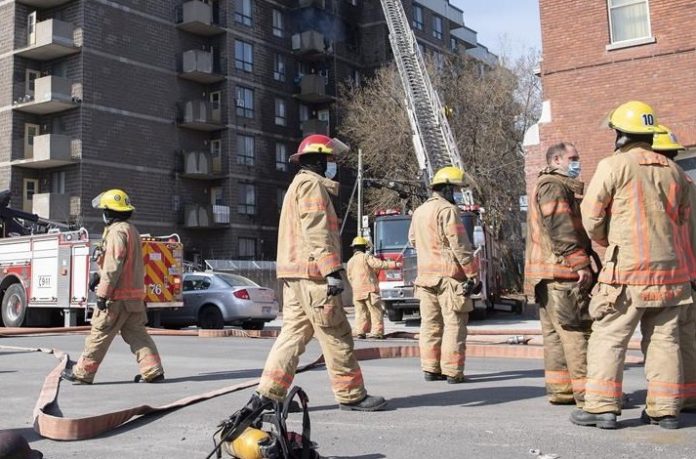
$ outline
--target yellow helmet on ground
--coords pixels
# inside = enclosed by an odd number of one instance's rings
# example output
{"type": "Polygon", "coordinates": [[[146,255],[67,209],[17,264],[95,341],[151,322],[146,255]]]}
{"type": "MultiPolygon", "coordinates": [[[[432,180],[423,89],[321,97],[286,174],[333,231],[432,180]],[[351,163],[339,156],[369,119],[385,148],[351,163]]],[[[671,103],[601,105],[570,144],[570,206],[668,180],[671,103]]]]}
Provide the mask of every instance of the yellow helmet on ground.
{"type": "Polygon", "coordinates": [[[259,443],[267,443],[270,439],[270,435],[266,432],[262,430],[250,427],[247,427],[238,437],[231,442],[224,442],[224,448],[226,453],[238,459],[263,459],[264,456],[259,443]]]}
{"type": "Polygon", "coordinates": [[[440,185],[445,185],[449,184],[459,186],[463,186],[464,184],[465,175],[463,171],[457,167],[451,166],[447,166],[437,171],[430,185],[433,187],[440,185]]]}
{"type": "Polygon", "coordinates": [[[351,244],[351,247],[360,246],[365,246],[369,245],[369,241],[365,238],[361,236],[356,236],[353,240],[351,244]]]}
{"type": "Polygon", "coordinates": [[[611,114],[609,118],[609,127],[629,134],[651,134],[665,132],[658,127],[657,117],[652,107],[644,102],[636,101],[629,101],[617,107],[611,114]]]}
{"type": "Polygon", "coordinates": [[[656,151],[670,151],[683,150],[686,148],[680,144],[677,139],[674,133],[664,125],[658,125],[658,129],[659,128],[665,131],[665,133],[656,133],[653,138],[652,150],[656,151]]]}
{"type": "Polygon", "coordinates": [[[119,189],[111,189],[101,193],[92,200],[92,206],[96,209],[108,209],[117,212],[130,212],[135,210],[135,208],[131,203],[130,199],[124,191],[119,189]]]}

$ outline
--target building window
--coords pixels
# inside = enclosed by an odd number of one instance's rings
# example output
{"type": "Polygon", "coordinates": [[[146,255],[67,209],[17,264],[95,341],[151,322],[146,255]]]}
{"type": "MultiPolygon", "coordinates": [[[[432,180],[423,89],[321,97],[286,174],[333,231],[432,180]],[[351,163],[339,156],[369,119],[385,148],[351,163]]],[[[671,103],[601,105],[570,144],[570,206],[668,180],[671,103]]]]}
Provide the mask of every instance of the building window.
{"type": "Polygon", "coordinates": [[[251,89],[239,86],[236,89],[236,112],[237,116],[248,118],[254,118],[254,91],[251,89]]]}
{"type": "Polygon", "coordinates": [[[609,16],[612,43],[622,42],[651,37],[648,0],[608,0],[609,16]]]}
{"type": "Polygon", "coordinates": [[[252,238],[248,238],[240,237],[238,240],[238,257],[241,259],[254,259],[256,256],[256,239],[252,238]]]}
{"type": "Polygon", "coordinates": [[[276,196],[277,204],[277,210],[280,212],[282,209],[283,204],[284,200],[287,190],[282,188],[277,188],[276,196]]]}
{"type": "Polygon", "coordinates": [[[236,22],[248,26],[252,26],[252,0],[236,0],[236,6],[234,16],[236,22]]]}
{"type": "Polygon", "coordinates": [[[413,28],[417,30],[424,30],[423,9],[421,6],[414,4],[413,7],[413,28]]]}
{"type": "Polygon", "coordinates": [[[432,30],[433,37],[439,40],[442,40],[443,36],[443,22],[441,17],[437,15],[433,16],[433,32],[432,30]]]}
{"type": "Polygon", "coordinates": [[[275,98],[275,124],[281,126],[287,126],[287,110],[286,101],[281,98],[275,98]]]}
{"type": "Polygon", "coordinates": [[[255,185],[251,184],[246,184],[242,183],[244,184],[240,184],[239,191],[239,196],[238,213],[245,215],[255,215],[256,211],[256,196],[255,185]]]}
{"type": "Polygon", "coordinates": [[[64,194],[66,191],[66,171],[60,171],[51,173],[51,193],[64,194]]]}
{"type": "Polygon", "coordinates": [[[249,43],[239,40],[235,40],[235,68],[241,70],[248,72],[252,72],[253,68],[253,46],[249,43]]]}
{"type": "Polygon", "coordinates": [[[286,60],[284,55],[276,53],[274,59],[274,79],[278,81],[284,82],[286,79],[286,60]]]}
{"type": "Polygon", "coordinates": [[[276,143],[275,151],[276,159],[276,170],[278,171],[287,172],[288,168],[287,146],[282,143],[276,143]]]}
{"type": "Polygon", "coordinates": [[[458,51],[458,44],[456,38],[452,37],[450,39],[450,50],[455,53],[458,51]]]}
{"type": "Polygon", "coordinates": [[[245,135],[237,135],[237,164],[249,166],[253,166],[255,162],[255,141],[254,137],[245,135]]]}
{"type": "Polygon", "coordinates": [[[299,108],[299,122],[303,122],[308,120],[310,116],[310,111],[308,106],[300,103],[299,108]]]}
{"type": "Polygon", "coordinates": [[[283,37],[284,33],[284,25],[282,12],[274,8],[272,12],[273,30],[273,35],[277,37],[283,37]]]}

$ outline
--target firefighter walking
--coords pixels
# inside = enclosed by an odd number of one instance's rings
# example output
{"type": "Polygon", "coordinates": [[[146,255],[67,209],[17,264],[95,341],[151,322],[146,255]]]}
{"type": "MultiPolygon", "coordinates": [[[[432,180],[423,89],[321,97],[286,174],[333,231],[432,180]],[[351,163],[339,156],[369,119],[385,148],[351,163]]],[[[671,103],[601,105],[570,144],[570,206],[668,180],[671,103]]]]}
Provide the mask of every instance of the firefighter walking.
{"type": "Polygon", "coordinates": [[[421,326],[419,343],[422,369],[426,381],[446,380],[452,384],[464,382],[464,365],[468,317],[473,308],[472,301],[466,297],[469,286],[474,284],[478,274],[469,239],[465,232],[459,209],[455,204],[464,184],[464,172],[456,167],[445,167],[438,171],[431,182],[432,197],[414,211],[409,232],[409,241],[417,251],[417,277],[414,283],[417,297],[420,301],[421,326]]]}
{"type": "Polygon", "coordinates": [[[343,287],[338,220],[331,200],[338,192],[338,183],[325,177],[329,158],[348,150],[347,146],[337,140],[321,135],[312,135],[305,138],[290,159],[292,163],[299,163],[300,169],[290,186],[284,199],[280,218],[277,254],[277,277],[283,280],[283,325],[266,362],[257,392],[250,402],[251,407],[257,404],[260,396],[282,401],[292,383],[300,356],[305,350],[306,345],[315,335],[323,351],[333,391],[341,410],[377,411],[386,405],[385,398],[367,395],[361,370],[353,350],[354,345],[350,327],[340,297],[343,287]]]}
{"type": "Polygon", "coordinates": [[[379,292],[379,286],[376,274],[381,270],[388,269],[396,269],[400,266],[397,261],[381,260],[367,253],[368,240],[363,237],[357,236],[352,243],[354,253],[347,265],[347,276],[352,288],[355,311],[355,323],[353,336],[359,338],[384,339],[384,308],[379,292]]]}
{"type": "Polygon", "coordinates": [[[679,319],[692,300],[689,270],[684,251],[680,246],[679,227],[685,223],[689,209],[688,194],[689,181],[674,163],[651,149],[654,134],[660,132],[653,109],[643,102],[631,101],[616,108],[610,116],[609,126],[616,131],[615,153],[599,162],[581,205],[583,224],[592,240],[606,249],[598,287],[590,302],[590,313],[594,321],[588,348],[588,362],[585,405],[571,414],[571,421],[576,424],[612,429],[617,427],[617,419],[622,407],[622,382],[626,350],[630,339],[640,321],[651,336],[646,348],[645,371],[648,382],[646,407],[641,419],[668,429],[677,429],[681,402],[682,366],[679,343],[679,319]]]}
{"type": "Polygon", "coordinates": [[[135,382],[155,383],[164,381],[164,373],[157,348],[145,327],[147,319],[144,297],[144,267],[141,249],[140,235],[134,225],[128,221],[135,209],[126,193],[118,189],[112,189],[99,194],[92,202],[93,208],[103,209],[103,217],[106,224],[101,244],[101,254],[98,258],[99,272],[98,282],[91,283],[91,287],[96,287],[97,307],[93,314],[91,331],[85,341],[85,348],[77,364],[71,369],[64,370],[61,376],[65,379],[77,383],[92,384],[99,367],[115,337],[119,332],[136,357],[140,372],[134,379],[135,382]]]}
{"type": "Polygon", "coordinates": [[[549,401],[553,404],[575,404],[581,408],[584,402],[587,347],[591,324],[587,309],[593,274],[590,268],[590,257],[591,243],[582,226],[580,210],[580,199],[585,185],[577,179],[580,172],[580,157],[573,144],[561,143],[549,148],[546,155],[547,165],[541,172],[530,202],[528,218],[528,235],[525,256],[525,293],[538,304],[544,342],[545,385],[549,401]]]}

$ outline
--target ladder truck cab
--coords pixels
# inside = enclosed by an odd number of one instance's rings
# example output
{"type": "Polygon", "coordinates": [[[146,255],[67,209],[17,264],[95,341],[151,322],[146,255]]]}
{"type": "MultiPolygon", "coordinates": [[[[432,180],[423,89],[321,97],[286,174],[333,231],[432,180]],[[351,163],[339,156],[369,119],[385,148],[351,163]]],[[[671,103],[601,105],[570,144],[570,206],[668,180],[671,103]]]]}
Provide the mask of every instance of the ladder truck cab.
{"type": "MultiPolygon", "coordinates": [[[[2,228],[0,242],[0,309],[3,325],[8,327],[60,325],[62,314],[65,326],[75,325],[80,314],[87,322],[96,303],[96,297],[89,289],[90,273],[98,270],[93,256],[99,242],[90,239],[88,230],[44,219],[36,215],[8,207],[11,192],[3,190],[0,194],[0,224],[2,228]]],[[[149,311],[157,311],[163,308],[178,308],[183,306],[181,279],[183,267],[183,247],[178,236],[174,235],[159,237],[143,235],[141,240],[145,269],[145,288],[144,297],[149,311]]]]}

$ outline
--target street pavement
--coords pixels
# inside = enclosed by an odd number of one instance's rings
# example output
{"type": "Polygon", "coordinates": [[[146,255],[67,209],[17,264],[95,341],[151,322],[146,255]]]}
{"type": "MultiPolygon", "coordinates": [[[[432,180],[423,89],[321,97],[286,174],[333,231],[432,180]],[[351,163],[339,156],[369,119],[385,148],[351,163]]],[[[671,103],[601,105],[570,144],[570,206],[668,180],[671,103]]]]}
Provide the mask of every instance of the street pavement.
{"type": "MultiPolygon", "coordinates": [[[[624,410],[619,431],[608,431],[571,425],[567,418],[573,407],[548,405],[543,388],[543,363],[539,360],[525,360],[468,358],[466,374],[472,382],[459,385],[423,381],[417,358],[363,361],[362,365],[368,392],[390,399],[389,410],[375,414],[338,411],[324,368],[299,374],[294,381],[310,394],[312,436],[324,457],[363,459],[396,458],[498,458],[502,459],[561,458],[696,458],[696,415],[682,415],[683,429],[671,431],[641,424],[639,418],[646,391],[642,366],[630,365],[625,374],[624,391],[630,396],[630,406],[624,410]]],[[[0,350],[0,429],[15,429],[30,440],[32,447],[43,452],[46,458],[203,458],[212,450],[212,436],[218,422],[240,408],[250,397],[252,388],[164,414],[143,417],[95,439],[62,443],[40,438],[32,429],[32,410],[46,374],[58,363],[50,354],[0,350]]],[[[184,336],[155,336],[166,369],[167,383],[158,385],[132,384],[137,367],[126,344],[117,337],[92,386],[76,386],[61,382],[59,405],[64,417],[76,417],[94,415],[142,404],[161,405],[182,398],[258,377],[273,339],[207,338],[184,336]]],[[[65,351],[75,360],[82,349],[84,335],[60,335],[56,336],[0,338],[0,346],[54,347],[65,351]]],[[[520,321],[514,316],[476,323],[471,327],[507,329],[538,328],[538,321],[520,321]]],[[[311,342],[301,363],[308,363],[321,353],[316,341],[311,342]]],[[[389,329],[416,330],[416,323],[387,324],[389,329]]],[[[300,431],[300,416],[294,414],[290,426],[300,431]]],[[[383,344],[361,341],[356,346],[367,347],[383,344]]],[[[410,344],[402,340],[392,344],[410,344]]]]}

